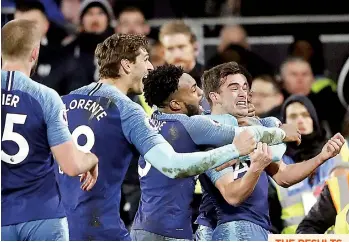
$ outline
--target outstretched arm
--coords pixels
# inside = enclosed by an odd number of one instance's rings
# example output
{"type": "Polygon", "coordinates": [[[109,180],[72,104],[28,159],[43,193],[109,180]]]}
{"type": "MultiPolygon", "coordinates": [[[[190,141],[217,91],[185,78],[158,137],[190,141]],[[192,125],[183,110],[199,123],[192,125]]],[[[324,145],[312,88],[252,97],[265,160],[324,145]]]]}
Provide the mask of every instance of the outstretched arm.
{"type": "Polygon", "coordinates": [[[288,187],[299,182],[303,180],[307,177],[318,167],[326,161],[331,158],[338,154],[345,141],[343,136],[338,133],[329,140],[324,146],[321,152],[316,156],[311,159],[301,162],[289,165],[286,165],[282,160],[276,163],[272,163],[265,169],[268,173],[275,181],[279,185],[284,187],[288,187]]]}

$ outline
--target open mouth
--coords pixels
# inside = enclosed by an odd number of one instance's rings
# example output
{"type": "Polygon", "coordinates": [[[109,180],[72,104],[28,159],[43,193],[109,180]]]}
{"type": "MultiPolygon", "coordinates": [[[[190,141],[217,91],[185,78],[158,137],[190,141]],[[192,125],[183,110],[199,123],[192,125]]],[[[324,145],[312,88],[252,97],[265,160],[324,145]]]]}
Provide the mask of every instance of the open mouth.
{"type": "Polygon", "coordinates": [[[247,108],[247,102],[245,101],[238,101],[236,104],[237,107],[243,108],[247,108]]]}

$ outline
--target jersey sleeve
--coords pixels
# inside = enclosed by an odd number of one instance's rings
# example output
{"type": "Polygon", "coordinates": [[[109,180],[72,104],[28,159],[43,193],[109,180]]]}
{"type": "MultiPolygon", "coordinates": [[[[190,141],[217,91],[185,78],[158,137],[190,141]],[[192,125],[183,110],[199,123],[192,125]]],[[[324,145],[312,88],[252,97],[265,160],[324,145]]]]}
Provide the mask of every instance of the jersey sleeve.
{"type": "Polygon", "coordinates": [[[59,145],[71,140],[71,135],[68,126],[65,106],[63,102],[59,96],[58,93],[51,89],[47,89],[47,90],[44,96],[45,99],[43,103],[43,107],[44,117],[47,127],[47,132],[48,142],[51,147],[59,145]]]}
{"type": "Polygon", "coordinates": [[[233,167],[229,167],[227,168],[226,168],[220,171],[217,171],[213,169],[206,171],[206,174],[209,178],[214,185],[220,178],[226,174],[231,172],[232,173],[234,172],[234,168],[233,167]]]}
{"type": "Polygon", "coordinates": [[[233,140],[235,136],[235,127],[231,125],[220,124],[220,123],[210,119],[207,117],[202,115],[198,115],[190,117],[183,115],[180,121],[184,126],[194,143],[198,145],[210,145],[218,147],[219,146],[230,144],[233,140]]]}
{"type": "Polygon", "coordinates": [[[119,101],[118,106],[120,113],[121,123],[123,132],[127,140],[136,147],[136,148],[142,156],[144,155],[151,149],[158,144],[167,143],[165,139],[158,133],[156,129],[152,127],[145,111],[140,107],[133,103],[125,101],[119,101]]]}

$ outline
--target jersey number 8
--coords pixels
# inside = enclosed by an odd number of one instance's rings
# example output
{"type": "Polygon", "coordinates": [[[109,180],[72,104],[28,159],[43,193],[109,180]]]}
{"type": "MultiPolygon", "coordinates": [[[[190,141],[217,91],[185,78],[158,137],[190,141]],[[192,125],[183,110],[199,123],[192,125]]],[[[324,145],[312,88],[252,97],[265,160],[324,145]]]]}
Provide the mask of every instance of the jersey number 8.
{"type": "MultiPolygon", "coordinates": [[[[72,137],[75,144],[77,145],[78,149],[84,152],[90,152],[90,151],[93,147],[95,143],[95,136],[93,131],[90,127],[85,125],[80,125],[82,126],[78,126],[72,133],[72,137]],[[80,146],[78,143],[78,139],[80,136],[81,135],[85,135],[86,139],[86,143],[85,144],[80,146]]],[[[63,172],[59,166],[59,173],[63,174],[63,172]]]]}

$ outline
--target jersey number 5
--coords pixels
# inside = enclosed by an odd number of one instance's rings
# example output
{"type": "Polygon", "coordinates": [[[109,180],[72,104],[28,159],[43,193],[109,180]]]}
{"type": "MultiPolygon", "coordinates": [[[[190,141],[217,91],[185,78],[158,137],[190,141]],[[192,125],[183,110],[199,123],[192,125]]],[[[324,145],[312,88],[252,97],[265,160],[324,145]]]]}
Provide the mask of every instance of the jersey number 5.
{"type": "Polygon", "coordinates": [[[18,114],[14,114],[8,113],[6,116],[3,134],[2,137],[2,142],[5,141],[12,141],[16,143],[18,147],[18,152],[14,155],[10,155],[6,154],[2,149],[1,153],[1,157],[2,161],[3,161],[10,164],[18,164],[25,160],[27,157],[29,153],[29,145],[27,141],[22,135],[18,133],[13,131],[14,125],[15,124],[24,124],[26,120],[27,116],[27,115],[18,114]]]}
{"type": "MultiPolygon", "coordinates": [[[[93,131],[90,127],[85,125],[80,125],[82,126],[78,126],[72,133],[72,137],[75,144],[77,145],[78,149],[84,152],[90,152],[90,151],[93,147],[95,143],[95,136],[93,131]],[[80,146],[78,143],[78,138],[82,135],[84,135],[86,138],[86,142],[85,144],[80,146]]],[[[59,173],[63,174],[63,172],[59,166],[59,173]]]]}

